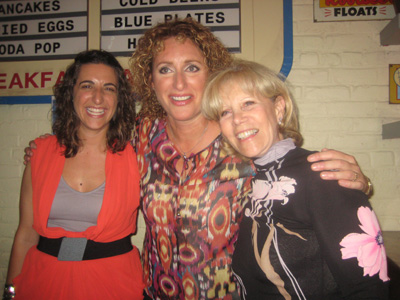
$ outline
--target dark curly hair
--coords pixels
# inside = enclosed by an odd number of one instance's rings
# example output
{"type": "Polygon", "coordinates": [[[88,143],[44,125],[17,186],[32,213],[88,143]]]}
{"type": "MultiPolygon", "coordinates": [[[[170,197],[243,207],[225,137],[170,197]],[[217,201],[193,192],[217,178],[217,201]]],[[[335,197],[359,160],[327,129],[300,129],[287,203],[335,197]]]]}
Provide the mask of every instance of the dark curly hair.
{"type": "Polygon", "coordinates": [[[73,63],[69,65],[61,82],[53,87],[55,99],[55,120],[52,127],[54,133],[60,145],[65,146],[64,157],[74,157],[77,153],[81,144],[78,134],[78,130],[80,121],[74,109],[73,100],[73,92],[81,67],[86,64],[103,64],[114,69],[118,84],[117,108],[115,114],[111,120],[106,136],[107,142],[107,147],[114,153],[124,150],[126,145],[132,138],[132,132],[135,120],[135,106],[130,83],[125,74],[124,70],[118,61],[111,53],[101,50],[88,50],[80,53],[76,56],[73,63]]]}
{"type": "Polygon", "coordinates": [[[154,57],[164,49],[164,41],[170,37],[174,37],[178,40],[183,42],[189,38],[200,50],[204,56],[205,64],[207,65],[209,74],[225,68],[231,64],[233,58],[226,48],[216,36],[206,27],[190,18],[184,19],[176,19],[158,24],[146,31],[144,35],[139,39],[137,48],[130,59],[130,67],[132,75],[132,83],[134,94],[139,98],[136,100],[140,101],[141,107],[140,115],[152,119],[162,118],[166,116],[165,111],[159,103],[151,86],[151,77],[154,57]]]}

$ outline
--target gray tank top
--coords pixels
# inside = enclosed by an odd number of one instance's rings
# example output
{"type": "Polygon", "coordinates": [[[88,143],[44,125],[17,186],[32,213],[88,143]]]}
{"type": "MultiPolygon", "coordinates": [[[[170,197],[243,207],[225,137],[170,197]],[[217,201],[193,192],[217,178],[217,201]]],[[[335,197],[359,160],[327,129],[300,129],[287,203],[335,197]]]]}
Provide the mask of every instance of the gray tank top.
{"type": "Polygon", "coordinates": [[[105,187],[105,182],[97,188],[89,192],[83,193],[72,189],[64,180],[62,176],[61,178],[52,205],[47,226],[50,227],[60,227],[68,231],[77,232],[85,231],[89,227],[97,224],[97,218],[102,205],[105,187]]]}

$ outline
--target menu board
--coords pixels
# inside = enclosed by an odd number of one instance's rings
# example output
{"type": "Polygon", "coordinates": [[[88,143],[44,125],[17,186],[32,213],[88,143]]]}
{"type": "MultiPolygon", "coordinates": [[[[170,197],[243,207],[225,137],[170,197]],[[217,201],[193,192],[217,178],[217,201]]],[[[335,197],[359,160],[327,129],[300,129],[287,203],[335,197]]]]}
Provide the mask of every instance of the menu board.
{"type": "Polygon", "coordinates": [[[173,0],[102,0],[101,5],[101,48],[106,50],[118,56],[130,56],[136,48],[137,42],[143,32],[159,22],[179,18],[191,17],[197,21],[210,28],[211,30],[232,53],[241,53],[240,26],[240,0],[217,0],[207,1],[173,0]]]}
{"type": "Polygon", "coordinates": [[[80,51],[87,49],[88,26],[88,4],[86,0],[23,1],[19,0],[15,1],[0,1],[0,62],[9,61],[41,60],[54,59],[66,59],[74,57],[80,51]]]}

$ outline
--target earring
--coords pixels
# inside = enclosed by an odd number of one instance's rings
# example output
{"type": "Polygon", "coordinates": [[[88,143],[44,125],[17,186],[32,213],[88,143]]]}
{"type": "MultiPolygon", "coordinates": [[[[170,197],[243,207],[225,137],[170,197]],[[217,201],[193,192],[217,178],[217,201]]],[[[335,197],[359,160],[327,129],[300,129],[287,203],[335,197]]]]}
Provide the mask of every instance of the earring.
{"type": "Polygon", "coordinates": [[[282,124],[282,118],[279,118],[278,123],[279,126],[283,125],[282,124]]]}

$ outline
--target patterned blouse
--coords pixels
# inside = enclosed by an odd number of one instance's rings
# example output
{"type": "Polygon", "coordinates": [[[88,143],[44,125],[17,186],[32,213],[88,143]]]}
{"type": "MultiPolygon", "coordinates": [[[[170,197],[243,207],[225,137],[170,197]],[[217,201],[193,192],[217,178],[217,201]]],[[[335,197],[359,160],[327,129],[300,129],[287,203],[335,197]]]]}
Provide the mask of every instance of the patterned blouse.
{"type": "Polygon", "coordinates": [[[250,164],[226,155],[220,150],[221,136],[217,137],[208,147],[196,154],[189,156],[183,177],[179,174],[175,167],[181,156],[168,138],[165,121],[157,120],[152,122],[144,118],[137,127],[136,145],[139,169],[141,173],[141,197],[143,214],[146,224],[146,232],[142,256],[145,282],[147,294],[155,299],[239,299],[235,277],[231,269],[231,260],[238,233],[239,223],[250,186],[251,176],[254,172],[250,164]]]}
{"type": "Polygon", "coordinates": [[[290,138],[274,144],[265,156],[254,161],[258,173],[253,179],[251,196],[246,206],[233,259],[233,269],[242,285],[243,299],[371,299],[387,299],[387,278],[386,256],[380,229],[377,219],[363,192],[341,188],[336,181],[325,181],[320,178],[318,173],[311,170],[307,157],[311,152],[295,146],[290,138]]]}

